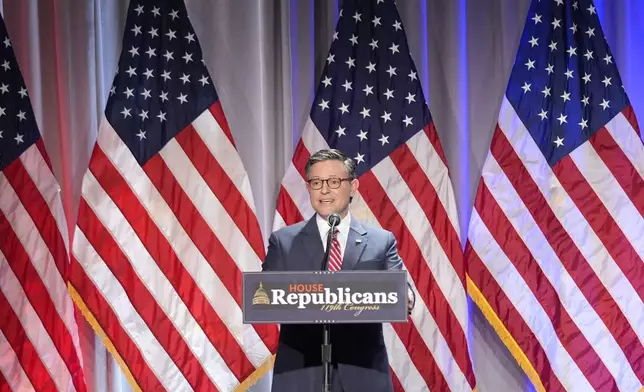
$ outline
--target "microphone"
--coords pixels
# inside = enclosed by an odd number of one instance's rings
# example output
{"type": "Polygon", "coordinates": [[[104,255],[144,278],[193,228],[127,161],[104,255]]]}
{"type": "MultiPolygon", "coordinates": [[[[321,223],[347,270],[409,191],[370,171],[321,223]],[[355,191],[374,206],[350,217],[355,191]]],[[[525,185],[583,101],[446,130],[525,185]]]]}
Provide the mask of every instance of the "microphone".
{"type": "Polygon", "coordinates": [[[331,242],[333,235],[334,228],[340,224],[341,218],[338,213],[333,213],[328,216],[327,221],[330,227],[330,229],[327,235],[326,248],[322,264],[321,270],[323,271],[327,270],[328,266],[329,252],[330,252],[331,242]]]}
{"type": "Polygon", "coordinates": [[[332,228],[339,225],[341,218],[339,214],[337,213],[333,213],[328,216],[327,221],[328,223],[332,228]]]}
{"type": "MultiPolygon", "coordinates": [[[[323,392],[331,392],[331,370],[330,365],[332,356],[331,354],[330,329],[330,325],[326,322],[323,326],[323,340],[321,348],[323,371],[323,392]]],[[[340,225],[341,218],[338,213],[332,213],[327,217],[327,221],[330,227],[329,231],[327,235],[326,248],[322,264],[322,271],[327,270],[329,257],[329,254],[334,231],[336,226],[340,225]]]]}

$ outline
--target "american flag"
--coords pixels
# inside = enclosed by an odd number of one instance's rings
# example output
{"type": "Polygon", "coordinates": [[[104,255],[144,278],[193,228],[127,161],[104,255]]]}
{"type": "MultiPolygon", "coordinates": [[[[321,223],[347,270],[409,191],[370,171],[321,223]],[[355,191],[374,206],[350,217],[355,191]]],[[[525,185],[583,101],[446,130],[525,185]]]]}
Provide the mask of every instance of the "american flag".
{"type": "Polygon", "coordinates": [[[593,1],[543,0],[531,3],[515,62],[501,107],[489,154],[484,165],[471,218],[466,256],[471,284],[467,289],[539,391],[640,391],[644,382],[644,208],[644,148],[633,111],[623,87],[615,62],[602,31],[593,1]]]}
{"type": "Polygon", "coordinates": [[[419,294],[409,323],[384,324],[383,328],[396,390],[469,391],[475,388],[475,379],[467,346],[466,331],[469,324],[462,248],[459,236],[456,204],[445,158],[427,106],[394,0],[344,0],[332,43],[310,113],[309,118],[281,186],[274,229],[311,217],[314,212],[309,203],[305,183],[304,166],[310,155],[317,150],[330,147],[342,150],[356,161],[360,183],[359,192],[351,204],[351,214],[357,218],[393,232],[414,290],[419,294]]]}
{"type": "Polygon", "coordinates": [[[146,391],[229,391],[243,386],[270,368],[278,331],[276,325],[258,326],[243,324],[241,305],[242,271],[260,271],[265,251],[247,175],[238,154],[220,102],[204,62],[200,46],[182,0],[141,0],[130,2],[118,67],[87,171],[83,179],[78,219],[73,241],[71,286],[80,308],[118,362],[133,388],[146,391]]]}
{"type": "Polygon", "coordinates": [[[86,391],[79,340],[73,304],[67,289],[66,280],[69,263],[69,246],[68,231],[59,188],[31,106],[30,99],[2,18],[0,18],[0,314],[0,390],[27,391],[86,391]]]}

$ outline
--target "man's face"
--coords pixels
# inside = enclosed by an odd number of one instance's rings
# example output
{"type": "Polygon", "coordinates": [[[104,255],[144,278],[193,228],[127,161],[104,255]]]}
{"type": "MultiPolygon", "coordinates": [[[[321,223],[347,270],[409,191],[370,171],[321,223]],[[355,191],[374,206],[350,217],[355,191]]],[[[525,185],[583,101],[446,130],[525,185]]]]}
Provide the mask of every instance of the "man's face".
{"type": "Polygon", "coordinates": [[[306,184],[310,195],[310,201],[313,208],[321,217],[325,219],[332,213],[337,213],[344,217],[348,211],[350,197],[354,195],[358,188],[358,179],[348,180],[349,176],[342,162],[338,160],[328,160],[319,162],[312,165],[309,170],[309,183],[306,184]],[[312,180],[330,180],[328,181],[322,181],[322,186],[319,190],[310,185],[312,180]],[[337,189],[333,189],[329,185],[333,180],[341,180],[340,185],[337,189]]]}

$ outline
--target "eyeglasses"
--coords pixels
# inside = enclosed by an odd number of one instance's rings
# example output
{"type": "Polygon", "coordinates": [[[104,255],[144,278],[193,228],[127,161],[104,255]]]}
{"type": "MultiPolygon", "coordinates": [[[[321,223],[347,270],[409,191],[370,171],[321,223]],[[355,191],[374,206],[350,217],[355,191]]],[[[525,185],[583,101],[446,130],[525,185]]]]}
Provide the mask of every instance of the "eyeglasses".
{"type": "Polygon", "coordinates": [[[353,178],[337,178],[333,177],[328,179],[312,179],[307,181],[311,189],[318,190],[322,188],[325,181],[327,184],[328,188],[333,189],[338,189],[341,185],[343,181],[351,181],[353,178]]]}

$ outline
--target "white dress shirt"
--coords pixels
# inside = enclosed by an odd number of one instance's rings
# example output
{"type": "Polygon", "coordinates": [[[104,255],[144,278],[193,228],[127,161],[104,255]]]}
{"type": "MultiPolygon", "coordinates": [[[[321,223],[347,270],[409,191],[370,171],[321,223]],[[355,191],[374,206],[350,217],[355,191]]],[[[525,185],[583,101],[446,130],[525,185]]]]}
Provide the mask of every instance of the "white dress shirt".
{"type": "MultiPolygon", "coordinates": [[[[351,216],[348,212],[345,217],[341,219],[340,224],[336,227],[339,232],[337,236],[340,246],[340,250],[343,259],[345,251],[350,227],[351,216]]],[[[316,214],[316,220],[318,228],[321,238],[323,246],[324,251],[326,252],[326,247],[327,237],[330,227],[327,221],[318,214],[316,214]]]]}

